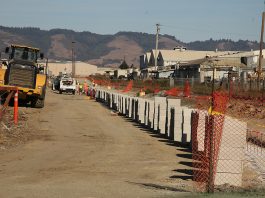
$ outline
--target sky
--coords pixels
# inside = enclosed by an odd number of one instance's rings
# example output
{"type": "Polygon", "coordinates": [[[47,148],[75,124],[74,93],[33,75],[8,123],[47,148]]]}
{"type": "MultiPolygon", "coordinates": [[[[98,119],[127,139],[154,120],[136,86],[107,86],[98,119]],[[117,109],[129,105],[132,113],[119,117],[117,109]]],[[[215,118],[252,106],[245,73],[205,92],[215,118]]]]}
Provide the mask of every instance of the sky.
{"type": "Polygon", "coordinates": [[[151,33],[156,33],[156,23],[161,24],[161,34],[168,34],[173,36],[182,41],[187,42],[199,40],[216,39],[228,39],[237,40],[242,39],[255,40],[259,41],[261,28],[261,16],[264,9],[264,0],[0,0],[1,9],[0,14],[0,25],[11,27],[38,27],[44,30],[49,30],[55,28],[71,29],[77,31],[88,31],[100,34],[114,34],[120,31],[127,31],[151,33]]]}

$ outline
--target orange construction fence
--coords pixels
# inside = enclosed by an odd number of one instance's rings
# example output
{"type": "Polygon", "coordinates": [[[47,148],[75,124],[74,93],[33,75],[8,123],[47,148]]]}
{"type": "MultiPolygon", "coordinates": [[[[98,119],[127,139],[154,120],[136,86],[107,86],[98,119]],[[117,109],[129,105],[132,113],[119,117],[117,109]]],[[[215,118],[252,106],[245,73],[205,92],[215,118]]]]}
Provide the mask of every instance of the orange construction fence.
{"type": "Polygon", "coordinates": [[[13,120],[14,118],[14,124],[18,124],[18,88],[16,87],[0,87],[0,90],[3,91],[9,91],[9,92],[8,96],[7,96],[4,104],[0,106],[1,107],[1,111],[0,118],[1,120],[6,111],[6,109],[9,103],[11,98],[14,96],[14,115],[13,120]]]}

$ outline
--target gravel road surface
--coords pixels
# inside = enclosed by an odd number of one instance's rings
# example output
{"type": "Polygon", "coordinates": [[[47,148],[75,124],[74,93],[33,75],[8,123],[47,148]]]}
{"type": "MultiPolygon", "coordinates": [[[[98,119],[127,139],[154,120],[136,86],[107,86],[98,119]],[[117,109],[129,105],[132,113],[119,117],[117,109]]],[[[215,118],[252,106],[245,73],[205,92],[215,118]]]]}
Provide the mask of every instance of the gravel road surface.
{"type": "Polygon", "coordinates": [[[25,143],[10,149],[0,150],[0,197],[7,198],[78,198],[103,197],[176,197],[185,196],[190,193],[182,192],[191,188],[191,182],[189,173],[191,168],[188,166],[191,162],[189,154],[185,149],[170,145],[166,140],[137,125],[124,117],[114,115],[103,105],[92,100],[88,100],[85,96],[57,94],[49,91],[47,95],[45,109],[34,109],[23,107],[19,110],[28,115],[27,124],[31,134],[35,134],[34,138],[25,143]]]}

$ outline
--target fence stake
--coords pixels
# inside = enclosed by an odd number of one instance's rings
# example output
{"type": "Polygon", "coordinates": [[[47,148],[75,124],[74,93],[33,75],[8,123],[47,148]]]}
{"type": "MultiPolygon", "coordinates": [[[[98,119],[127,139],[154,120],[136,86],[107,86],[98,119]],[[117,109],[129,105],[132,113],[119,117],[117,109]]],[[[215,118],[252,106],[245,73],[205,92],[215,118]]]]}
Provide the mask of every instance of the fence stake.
{"type": "Polygon", "coordinates": [[[214,163],[214,159],[213,161],[214,153],[214,136],[213,138],[214,134],[214,118],[212,114],[210,117],[211,126],[210,135],[210,145],[209,162],[209,171],[208,186],[208,190],[207,188],[208,193],[213,193],[214,191],[214,167],[213,169],[214,163]]]}
{"type": "Polygon", "coordinates": [[[261,153],[262,155],[262,151],[264,147],[263,142],[263,133],[261,133],[261,153]]]}
{"type": "Polygon", "coordinates": [[[215,67],[213,67],[213,74],[212,87],[212,91],[211,96],[212,94],[211,107],[211,111],[210,120],[211,124],[210,137],[210,145],[209,162],[209,175],[207,188],[208,193],[213,193],[214,191],[214,170],[213,166],[214,148],[214,118],[212,114],[214,106],[214,98],[215,84],[214,85],[215,77],[215,67]]]}
{"type": "Polygon", "coordinates": [[[265,79],[263,79],[263,83],[262,94],[262,106],[264,106],[264,97],[265,83],[265,79]]]}
{"type": "Polygon", "coordinates": [[[14,124],[18,124],[18,90],[16,90],[14,97],[14,124]]]}

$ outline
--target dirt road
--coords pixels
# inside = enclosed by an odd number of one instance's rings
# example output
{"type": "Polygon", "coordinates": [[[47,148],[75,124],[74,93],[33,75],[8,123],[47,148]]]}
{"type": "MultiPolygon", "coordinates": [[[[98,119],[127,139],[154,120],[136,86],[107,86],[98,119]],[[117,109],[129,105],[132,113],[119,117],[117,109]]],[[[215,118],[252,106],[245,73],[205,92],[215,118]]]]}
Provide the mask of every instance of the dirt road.
{"type": "Polygon", "coordinates": [[[172,146],[164,139],[160,138],[135,124],[123,117],[111,115],[110,110],[92,100],[88,100],[83,96],[61,95],[48,91],[45,109],[40,109],[21,108],[29,117],[28,123],[38,138],[8,150],[0,150],[0,197],[7,198],[31,198],[35,197],[64,198],[113,197],[177,197],[185,195],[181,190],[189,188],[189,180],[190,176],[180,172],[189,172],[190,167],[186,166],[190,163],[188,159],[181,157],[189,157],[189,153],[183,149],[172,146]]]}

